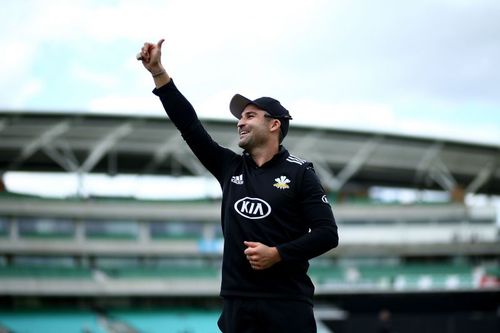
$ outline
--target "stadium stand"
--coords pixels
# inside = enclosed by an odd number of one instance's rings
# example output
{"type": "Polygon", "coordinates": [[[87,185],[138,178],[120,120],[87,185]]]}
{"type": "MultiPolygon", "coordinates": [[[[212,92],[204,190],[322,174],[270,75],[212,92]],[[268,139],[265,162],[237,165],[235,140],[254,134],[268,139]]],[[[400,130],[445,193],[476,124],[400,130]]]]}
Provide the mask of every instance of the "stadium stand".
{"type": "MultiPolygon", "coordinates": [[[[321,333],[363,332],[374,331],[380,310],[390,309],[395,329],[406,332],[497,332],[499,328],[500,264],[499,213],[493,205],[471,206],[464,202],[465,195],[474,193],[492,196],[500,194],[500,177],[496,163],[498,147],[468,143],[380,134],[305,128],[296,128],[289,136],[290,149],[313,161],[328,191],[339,227],[341,242],[339,248],[311,261],[310,275],[316,285],[318,325],[321,333]],[[374,186],[411,188],[418,193],[438,190],[446,194],[446,200],[429,202],[422,198],[407,202],[382,202],[369,195],[374,186]]],[[[219,198],[168,201],[102,197],[76,197],[57,199],[11,193],[4,190],[0,196],[0,332],[77,332],[81,333],[140,332],[217,333],[215,324],[221,307],[218,296],[221,252],[223,242],[219,224],[219,198]]],[[[90,173],[94,172],[148,174],[205,175],[205,171],[181,144],[171,123],[148,118],[116,116],[106,117],[66,114],[21,113],[1,115],[5,125],[0,133],[0,165],[3,171],[56,171],[90,173]]],[[[228,146],[234,146],[233,125],[222,122],[206,122],[216,139],[228,146]]]]}

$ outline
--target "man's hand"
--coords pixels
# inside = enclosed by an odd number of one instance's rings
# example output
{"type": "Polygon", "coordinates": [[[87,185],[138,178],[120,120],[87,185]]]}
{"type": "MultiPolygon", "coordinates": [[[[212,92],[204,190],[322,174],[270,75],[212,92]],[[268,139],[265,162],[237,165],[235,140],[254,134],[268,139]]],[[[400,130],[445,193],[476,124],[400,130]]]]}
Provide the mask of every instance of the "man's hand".
{"type": "Polygon", "coordinates": [[[170,77],[165,70],[161,62],[161,49],[164,39],[160,39],[156,44],[145,42],[141,50],[137,55],[137,59],[141,61],[143,65],[153,76],[156,88],[158,88],[164,85],[170,81],[170,77]]]}
{"type": "Polygon", "coordinates": [[[161,62],[161,49],[164,39],[160,39],[157,44],[146,42],[141,49],[141,52],[137,55],[138,59],[142,61],[142,63],[146,69],[152,73],[156,72],[163,69],[161,62]]]}
{"type": "Polygon", "coordinates": [[[263,270],[269,268],[281,260],[280,255],[276,247],[270,247],[258,242],[245,241],[244,243],[247,247],[244,252],[245,255],[251,266],[255,270],[263,270]]]}

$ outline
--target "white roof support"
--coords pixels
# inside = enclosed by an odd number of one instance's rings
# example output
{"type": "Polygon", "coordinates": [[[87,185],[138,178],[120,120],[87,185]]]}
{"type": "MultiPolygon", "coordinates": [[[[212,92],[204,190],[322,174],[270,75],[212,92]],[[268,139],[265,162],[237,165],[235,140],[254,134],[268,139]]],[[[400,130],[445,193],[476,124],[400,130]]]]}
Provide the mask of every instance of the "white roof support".
{"type": "Polygon", "coordinates": [[[343,187],[352,176],[358,172],[368,159],[383,139],[383,136],[376,136],[366,142],[355,154],[338,174],[336,178],[337,178],[337,184],[335,190],[339,191],[338,190],[343,187]]]}
{"type": "Polygon", "coordinates": [[[180,164],[184,166],[191,171],[194,175],[198,176],[202,176],[207,175],[207,171],[200,161],[196,158],[194,154],[190,152],[186,152],[180,151],[176,152],[171,156],[175,158],[175,160],[180,164]]]}
{"type": "MultiPolygon", "coordinates": [[[[334,191],[338,191],[348,182],[350,178],[360,170],[383,139],[383,136],[375,136],[368,140],[363,145],[345,165],[341,171],[335,176],[328,166],[327,160],[319,154],[314,154],[314,166],[324,186],[334,191]]],[[[305,137],[296,145],[292,149],[299,154],[306,156],[311,156],[310,150],[313,149],[317,142],[322,140],[322,132],[315,132],[305,137]]]]}
{"type": "MultiPolygon", "coordinates": [[[[157,173],[169,173],[191,175],[206,175],[206,171],[194,158],[171,122],[149,117],[105,116],[90,114],[46,114],[38,112],[0,113],[0,172],[19,170],[62,171],[81,173],[89,172],[132,173],[142,174],[157,173]]],[[[330,189],[342,189],[351,183],[369,186],[378,183],[403,187],[451,190],[458,185],[467,193],[500,194],[499,144],[468,143],[438,138],[422,138],[380,133],[372,133],[319,128],[301,127],[289,132],[284,145],[294,154],[313,162],[324,185],[330,189]]],[[[220,145],[238,150],[238,138],[234,135],[234,122],[206,121],[207,128],[220,145]]]]}
{"type": "Polygon", "coordinates": [[[180,144],[181,136],[177,133],[179,132],[175,132],[167,138],[158,148],[154,151],[153,156],[149,163],[143,169],[142,173],[146,174],[154,172],[165,160],[168,156],[170,154],[178,148],[180,144]]]}
{"type": "Polygon", "coordinates": [[[68,121],[62,121],[52,126],[35,138],[33,140],[23,147],[20,153],[10,164],[8,169],[14,169],[35,153],[40,149],[48,145],[55,139],[63,134],[70,129],[70,125],[68,121]]]}
{"type": "Polygon", "coordinates": [[[293,147],[289,150],[294,152],[300,156],[305,156],[310,155],[310,151],[315,145],[318,141],[322,139],[323,131],[317,130],[318,131],[313,131],[309,134],[303,137],[297,144],[293,146],[293,147]]]}
{"type": "Polygon", "coordinates": [[[94,167],[101,159],[119,140],[128,135],[133,131],[133,126],[131,122],[127,122],[117,127],[102,139],[91,151],[87,158],[79,169],[78,171],[81,173],[86,173],[91,171],[94,167]]]}
{"type": "Polygon", "coordinates": [[[457,183],[453,176],[445,164],[439,159],[436,159],[433,164],[430,171],[429,176],[445,190],[450,192],[457,187],[457,183]]]}
{"type": "Polygon", "coordinates": [[[434,161],[439,158],[439,156],[443,149],[443,142],[436,142],[427,149],[424,154],[422,158],[416,167],[415,182],[420,183],[428,173],[430,170],[434,161]]]}
{"type": "Polygon", "coordinates": [[[61,153],[54,144],[49,144],[42,148],[45,153],[54,161],[60,165],[65,171],[70,172],[78,172],[79,164],[76,158],[68,144],[61,145],[62,151],[61,153]]]}
{"type": "Polygon", "coordinates": [[[496,166],[494,162],[489,162],[478,172],[476,176],[470,183],[467,187],[465,191],[467,192],[465,193],[474,193],[482,186],[492,177],[494,172],[496,168],[496,166]]]}
{"type": "Polygon", "coordinates": [[[322,184],[329,190],[334,190],[334,191],[338,190],[341,186],[338,180],[333,173],[334,172],[331,172],[326,163],[318,159],[313,163],[314,167],[314,168],[320,179],[322,184]]]}

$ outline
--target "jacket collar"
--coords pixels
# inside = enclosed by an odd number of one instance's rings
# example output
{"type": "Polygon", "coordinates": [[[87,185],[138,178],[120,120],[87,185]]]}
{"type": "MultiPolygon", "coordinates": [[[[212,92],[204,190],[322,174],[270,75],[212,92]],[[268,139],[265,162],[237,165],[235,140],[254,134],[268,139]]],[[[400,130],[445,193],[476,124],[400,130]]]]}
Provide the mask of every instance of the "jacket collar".
{"type": "MultiPolygon", "coordinates": [[[[263,164],[260,168],[263,168],[270,167],[279,163],[283,161],[290,155],[287,149],[281,145],[280,144],[278,153],[272,157],[272,159],[263,164]]],[[[250,164],[252,167],[259,168],[251,156],[250,153],[245,150],[244,152],[243,150],[243,156],[246,162],[250,164]]]]}

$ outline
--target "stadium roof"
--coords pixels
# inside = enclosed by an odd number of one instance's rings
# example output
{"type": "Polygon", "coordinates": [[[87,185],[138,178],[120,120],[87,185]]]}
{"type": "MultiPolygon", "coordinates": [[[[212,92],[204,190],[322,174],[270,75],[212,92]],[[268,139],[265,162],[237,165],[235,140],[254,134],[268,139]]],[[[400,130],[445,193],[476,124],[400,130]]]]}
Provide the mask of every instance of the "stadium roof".
{"type": "MultiPolygon", "coordinates": [[[[0,112],[0,166],[2,173],[9,171],[60,171],[78,173],[200,175],[207,175],[207,172],[187,147],[179,134],[167,117],[163,119],[153,116],[101,115],[85,113],[0,112]]],[[[312,161],[325,187],[332,191],[364,188],[375,185],[427,189],[443,189],[449,191],[460,188],[469,193],[500,194],[500,146],[380,133],[292,126],[284,144],[294,155],[312,161]]],[[[203,121],[212,137],[221,145],[239,151],[234,121],[203,121]]]]}

